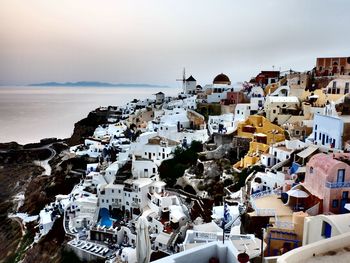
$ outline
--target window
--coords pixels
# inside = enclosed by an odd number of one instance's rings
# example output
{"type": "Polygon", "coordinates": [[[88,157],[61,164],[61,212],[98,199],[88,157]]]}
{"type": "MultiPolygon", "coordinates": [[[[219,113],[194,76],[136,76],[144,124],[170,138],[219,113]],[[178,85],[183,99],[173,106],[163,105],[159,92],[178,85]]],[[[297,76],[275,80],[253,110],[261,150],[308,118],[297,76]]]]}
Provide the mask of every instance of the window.
{"type": "Polygon", "coordinates": [[[317,130],[318,125],[315,125],[315,130],[317,130]]]}
{"type": "Polygon", "coordinates": [[[313,172],[313,167],[310,167],[310,174],[314,173],[313,172]]]}
{"type": "Polygon", "coordinates": [[[344,182],[345,178],[345,169],[339,169],[337,175],[337,182],[344,182]]]}
{"type": "Polygon", "coordinates": [[[342,199],[346,199],[347,201],[348,197],[349,192],[347,191],[343,191],[342,194],[342,199]]]}
{"type": "Polygon", "coordinates": [[[334,199],[332,202],[332,208],[338,208],[339,202],[337,199],[334,199]]]}
{"type": "Polygon", "coordinates": [[[349,93],[349,82],[346,82],[345,86],[344,93],[345,94],[349,93]]]}
{"type": "Polygon", "coordinates": [[[114,193],[114,189],[112,189],[112,193],[114,193]]]}
{"type": "Polygon", "coordinates": [[[325,238],[330,238],[331,236],[332,230],[332,226],[328,223],[324,221],[323,220],[322,229],[322,236],[325,238]]]}

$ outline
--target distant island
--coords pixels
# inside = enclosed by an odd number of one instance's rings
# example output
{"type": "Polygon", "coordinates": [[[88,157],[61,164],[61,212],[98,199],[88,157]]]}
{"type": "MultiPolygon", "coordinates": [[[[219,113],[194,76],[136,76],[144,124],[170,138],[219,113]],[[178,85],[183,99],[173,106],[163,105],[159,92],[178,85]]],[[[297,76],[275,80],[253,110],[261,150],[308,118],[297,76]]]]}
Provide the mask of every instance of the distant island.
{"type": "Polygon", "coordinates": [[[146,84],[140,83],[112,83],[93,81],[80,81],[78,82],[66,82],[62,83],[58,82],[53,82],[37,83],[27,85],[29,86],[50,86],[55,87],[59,86],[72,87],[153,87],[160,88],[169,87],[165,85],[146,84]]]}

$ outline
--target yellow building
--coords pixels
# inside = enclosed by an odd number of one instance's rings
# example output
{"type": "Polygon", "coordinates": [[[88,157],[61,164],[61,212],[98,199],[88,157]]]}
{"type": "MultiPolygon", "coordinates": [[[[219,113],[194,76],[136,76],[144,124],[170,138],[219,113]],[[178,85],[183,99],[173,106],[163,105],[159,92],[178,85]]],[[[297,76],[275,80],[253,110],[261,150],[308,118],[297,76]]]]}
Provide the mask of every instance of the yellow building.
{"type": "Polygon", "coordinates": [[[256,115],[251,115],[247,120],[243,122],[238,125],[237,134],[238,137],[248,138],[252,140],[250,143],[250,147],[247,155],[235,164],[234,168],[238,169],[242,169],[250,166],[255,164],[260,161],[260,154],[269,152],[269,145],[278,142],[285,140],[284,129],[279,126],[272,123],[262,116],[256,115]]]}
{"type": "Polygon", "coordinates": [[[249,138],[254,141],[266,144],[272,144],[281,141],[285,140],[284,129],[279,126],[272,123],[263,116],[256,115],[252,115],[245,121],[238,124],[237,135],[238,137],[249,138]]]}

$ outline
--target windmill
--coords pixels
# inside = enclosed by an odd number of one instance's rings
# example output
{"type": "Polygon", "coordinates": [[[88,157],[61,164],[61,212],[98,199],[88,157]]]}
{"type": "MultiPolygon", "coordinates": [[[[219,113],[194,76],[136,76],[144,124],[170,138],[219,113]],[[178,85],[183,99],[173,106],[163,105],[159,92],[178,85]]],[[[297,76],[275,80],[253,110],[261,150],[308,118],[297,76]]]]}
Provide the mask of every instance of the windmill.
{"type": "Polygon", "coordinates": [[[182,86],[184,94],[185,92],[186,87],[185,89],[186,86],[186,72],[184,67],[183,70],[183,75],[182,79],[176,79],[176,81],[182,81],[182,86]]]}

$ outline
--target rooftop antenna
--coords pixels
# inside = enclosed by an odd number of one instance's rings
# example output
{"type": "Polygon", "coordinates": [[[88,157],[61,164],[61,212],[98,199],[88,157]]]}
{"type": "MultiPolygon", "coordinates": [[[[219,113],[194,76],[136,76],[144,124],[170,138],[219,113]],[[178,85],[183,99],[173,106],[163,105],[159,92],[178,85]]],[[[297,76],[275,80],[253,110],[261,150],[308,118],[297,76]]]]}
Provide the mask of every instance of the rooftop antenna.
{"type": "Polygon", "coordinates": [[[183,92],[185,92],[185,87],[186,79],[186,75],[185,66],[183,69],[183,75],[182,79],[176,79],[176,81],[182,81],[182,84],[183,92]]]}

